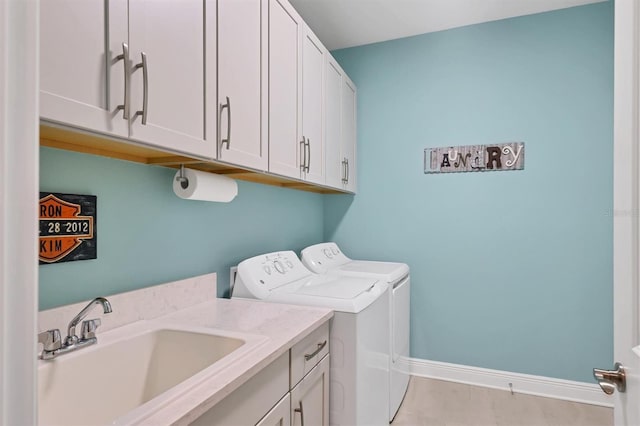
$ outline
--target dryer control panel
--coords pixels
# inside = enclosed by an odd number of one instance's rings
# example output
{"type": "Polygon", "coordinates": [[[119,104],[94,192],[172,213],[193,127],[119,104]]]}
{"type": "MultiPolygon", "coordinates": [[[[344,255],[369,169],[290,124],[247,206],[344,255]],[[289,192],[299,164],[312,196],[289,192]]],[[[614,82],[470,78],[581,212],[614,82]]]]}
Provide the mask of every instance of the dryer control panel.
{"type": "Polygon", "coordinates": [[[301,279],[310,276],[311,272],[304,266],[293,251],[283,251],[270,253],[257,256],[244,260],[239,264],[234,288],[232,297],[256,298],[263,299],[267,297],[270,291],[274,289],[301,279]]]}
{"type": "Polygon", "coordinates": [[[331,269],[349,262],[352,260],[342,253],[336,243],[332,242],[327,242],[310,246],[304,249],[301,254],[303,264],[312,271],[316,273],[326,273],[331,269]]]}

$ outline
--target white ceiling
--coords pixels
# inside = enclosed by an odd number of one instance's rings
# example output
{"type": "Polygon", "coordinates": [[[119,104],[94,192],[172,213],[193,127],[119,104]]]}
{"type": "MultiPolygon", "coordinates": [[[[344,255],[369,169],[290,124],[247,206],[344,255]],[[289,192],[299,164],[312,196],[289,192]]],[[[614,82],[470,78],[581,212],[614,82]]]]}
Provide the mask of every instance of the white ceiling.
{"type": "Polygon", "coordinates": [[[294,7],[329,50],[361,45],[474,24],[604,1],[607,0],[289,0],[294,7]]]}

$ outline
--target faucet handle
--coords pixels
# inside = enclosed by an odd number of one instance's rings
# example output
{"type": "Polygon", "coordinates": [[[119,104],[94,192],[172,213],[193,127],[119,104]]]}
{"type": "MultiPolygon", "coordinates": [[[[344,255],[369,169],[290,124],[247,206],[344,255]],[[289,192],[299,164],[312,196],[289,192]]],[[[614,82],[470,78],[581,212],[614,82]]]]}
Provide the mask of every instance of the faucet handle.
{"type": "Polygon", "coordinates": [[[82,322],[82,340],[86,340],[97,337],[95,333],[97,329],[101,324],[101,319],[92,319],[88,320],[82,322]]]}
{"type": "Polygon", "coordinates": [[[44,347],[44,351],[53,351],[61,348],[62,342],[61,335],[59,329],[51,329],[38,334],[38,343],[42,343],[44,347]]]}

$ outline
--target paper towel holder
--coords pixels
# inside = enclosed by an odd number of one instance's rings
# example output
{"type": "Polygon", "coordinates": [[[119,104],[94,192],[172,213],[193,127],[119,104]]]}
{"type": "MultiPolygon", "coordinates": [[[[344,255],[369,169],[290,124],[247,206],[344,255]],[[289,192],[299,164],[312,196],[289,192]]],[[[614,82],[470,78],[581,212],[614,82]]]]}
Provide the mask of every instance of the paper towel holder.
{"type": "Polygon", "coordinates": [[[181,164],[180,168],[180,172],[178,176],[176,176],[175,180],[179,182],[182,188],[185,189],[188,187],[189,180],[188,179],[185,175],[184,169],[184,164],[181,164]]]}

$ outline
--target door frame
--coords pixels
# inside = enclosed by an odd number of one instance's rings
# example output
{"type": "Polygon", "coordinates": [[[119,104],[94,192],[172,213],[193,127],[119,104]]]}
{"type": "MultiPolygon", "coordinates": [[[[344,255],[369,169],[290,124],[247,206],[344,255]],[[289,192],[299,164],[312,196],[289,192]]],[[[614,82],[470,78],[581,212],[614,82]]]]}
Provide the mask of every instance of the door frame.
{"type": "Polygon", "coordinates": [[[39,0],[2,0],[0,5],[0,119],[0,226],[2,241],[0,245],[0,374],[2,381],[0,388],[0,424],[36,424],[37,376],[36,352],[38,276],[37,260],[39,168],[39,126],[38,101],[39,83],[38,60],[39,32],[38,28],[39,0]]]}
{"type": "MultiPolygon", "coordinates": [[[[640,93],[639,38],[640,6],[636,0],[615,0],[614,117],[614,168],[613,237],[614,307],[614,359],[631,368],[638,364],[630,350],[640,342],[639,321],[638,317],[640,302],[638,291],[639,263],[639,213],[640,187],[638,167],[639,163],[640,109],[639,97],[640,93]]],[[[625,425],[625,410],[629,393],[615,392],[614,424],[625,425]]],[[[633,382],[634,389],[639,385],[633,382]]]]}

